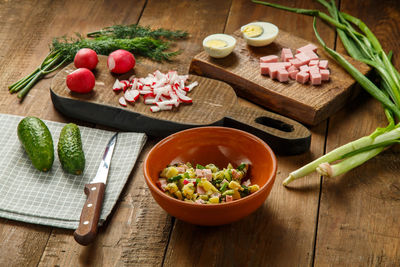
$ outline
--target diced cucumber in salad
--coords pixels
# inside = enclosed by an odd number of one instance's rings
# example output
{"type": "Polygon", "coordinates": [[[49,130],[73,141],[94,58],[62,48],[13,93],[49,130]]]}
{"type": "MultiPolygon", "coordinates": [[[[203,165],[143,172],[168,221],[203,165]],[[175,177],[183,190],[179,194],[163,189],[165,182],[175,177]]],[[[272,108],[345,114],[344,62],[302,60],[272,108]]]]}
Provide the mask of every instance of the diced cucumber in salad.
{"type": "Polygon", "coordinates": [[[184,201],[202,204],[215,204],[233,201],[247,196],[259,190],[259,186],[255,184],[252,185],[250,179],[246,176],[250,165],[242,162],[236,169],[229,163],[227,167],[222,170],[212,163],[205,166],[199,164],[193,165],[190,163],[169,165],[161,171],[157,184],[163,192],[170,196],[184,201]]]}

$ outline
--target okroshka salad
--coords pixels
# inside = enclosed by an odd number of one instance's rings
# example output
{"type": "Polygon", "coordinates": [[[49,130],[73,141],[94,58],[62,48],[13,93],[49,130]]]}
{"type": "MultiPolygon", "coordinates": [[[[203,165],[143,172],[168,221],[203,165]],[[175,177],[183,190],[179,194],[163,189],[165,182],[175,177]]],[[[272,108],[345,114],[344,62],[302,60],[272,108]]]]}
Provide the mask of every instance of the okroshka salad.
{"type": "Polygon", "coordinates": [[[191,163],[170,165],[161,171],[157,184],[163,192],[170,196],[180,200],[202,204],[215,204],[234,201],[247,196],[259,190],[259,186],[256,184],[252,185],[250,179],[247,175],[249,168],[249,164],[242,163],[237,168],[233,168],[232,164],[229,163],[227,167],[222,169],[213,164],[209,164],[205,166],[198,164],[194,167],[191,163]]]}

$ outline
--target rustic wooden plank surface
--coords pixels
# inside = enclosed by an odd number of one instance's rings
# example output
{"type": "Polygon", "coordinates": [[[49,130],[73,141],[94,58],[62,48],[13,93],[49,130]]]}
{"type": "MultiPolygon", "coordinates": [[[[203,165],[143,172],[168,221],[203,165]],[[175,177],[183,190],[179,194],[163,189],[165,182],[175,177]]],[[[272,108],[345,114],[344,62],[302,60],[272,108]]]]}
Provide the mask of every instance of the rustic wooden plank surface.
{"type": "MultiPolygon", "coordinates": [[[[158,139],[151,139],[145,147],[112,215],[100,232],[97,241],[89,247],[81,247],[73,240],[72,231],[0,219],[0,266],[229,266],[397,266],[400,261],[400,236],[398,228],[399,206],[399,147],[392,148],[365,165],[344,176],[323,182],[320,200],[320,177],[315,174],[296,182],[289,190],[279,185],[289,172],[324,153],[325,139],[328,150],[369,133],[385,121],[380,105],[365,94],[351,106],[335,115],[327,122],[311,128],[313,136],[310,152],[297,156],[279,157],[277,180],[269,198],[259,210],[243,220],[230,225],[217,227],[197,227],[171,218],[153,200],[144,182],[142,170],[143,159],[158,139]]],[[[281,29],[294,33],[309,41],[317,42],[311,27],[313,18],[296,15],[251,3],[247,0],[203,1],[154,0],[124,1],[0,1],[0,85],[0,112],[21,115],[34,115],[45,119],[63,122],[72,121],[82,125],[96,126],[63,116],[54,109],[49,94],[50,79],[45,79],[37,84],[22,104],[5,87],[28,73],[38,65],[47,53],[47,46],[54,36],[71,35],[75,32],[87,32],[118,23],[133,23],[138,21],[143,25],[187,30],[192,34],[190,39],[177,45],[185,50],[177,60],[167,64],[146,63],[162,70],[176,69],[182,73],[188,71],[191,58],[201,50],[201,40],[209,34],[219,32],[232,33],[242,25],[258,19],[269,20],[280,25],[281,29]]],[[[399,19],[400,7],[396,1],[358,1],[342,0],[340,8],[365,20],[382,42],[385,50],[394,49],[395,61],[399,60],[399,19]]],[[[307,0],[274,0],[287,6],[311,8],[320,6],[307,0]]],[[[319,24],[320,33],[330,47],[335,47],[335,35],[329,27],[319,24]]],[[[260,108],[239,98],[242,105],[260,108]]],[[[339,44],[339,51],[344,52],[339,44]]]]}
{"type": "MultiPolygon", "coordinates": [[[[316,249],[315,266],[400,266],[400,234],[399,227],[400,207],[400,186],[399,175],[400,167],[399,146],[395,146],[379,155],[365,164],[345,175],[323,181],[316,249]]],[[[340,112],[330,120],[327,143],[327,151],[353,140],[369,134],[378,127],[385,127],[387,121],[380,103],[365,95],[352,105],[340,112]]],[[[385,51],[393,50],[395,66],[399,69],[400,47],[398,40],[400,36],[399,27],[400,19],[399,14],[400,10],[398,1],[366,1],[361,5],[354,1],[346,0],[341,2],[341,10],[362,19],[371,29],[381,42],[385,51]]],[[[343,51],[342,45],[338,51],[343,51]]]]}

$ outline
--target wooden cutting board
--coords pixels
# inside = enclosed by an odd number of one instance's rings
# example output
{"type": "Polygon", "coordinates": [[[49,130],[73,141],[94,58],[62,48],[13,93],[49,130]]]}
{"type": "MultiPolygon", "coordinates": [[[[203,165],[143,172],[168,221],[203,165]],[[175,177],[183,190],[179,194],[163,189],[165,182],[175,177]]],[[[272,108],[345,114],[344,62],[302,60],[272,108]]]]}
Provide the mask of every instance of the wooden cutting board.
{"type": "MultiPolygon", "coordinates": [[[[328,59],[331,72],[330,81],[324,82],[319,86],[314,86],[309,84],[303,85],[292,80],[287,83],[282,83],[260,74],[259,58],[268,55],[280,55],[282,48],[291,48],[294,54],[296,49],[310,43],[303,39],[292,35],[284,31],[280,31],[276,40],[271,44],[265,47],[254,47],[248,46],[242,37],[240,31],[236,31],[233,35],[237,40],[237,44],[232,54],[225,58],[219,59],[212,58],[204,51],[195,56],[191,62],[190,73],[217,79],[229,83],[235,90],[238,95],[274,111],[309,125],[315,125],[327,118],[345,105],[347,101],[356,95],[357,91],[353,86],[356,81],[343,69],[319,46],[318,53],[321,59],[328,59]]],[[[364,74],[371,70],[368,66],[349,57],[345,56],[348,60],[364,74]]]]}
{"type": "MultiPolygon", "coordinates": [[[[198,126],[214,125],[238,128],[254,134],[266,141],[276,153],[285,154],[296,154],[304,152],[309,149],[311,137],[310,132],[300,123],[277,114],[266,111],[260,111],[252,108],[240,106],[237,101],[237,97],[232,87],[223,82],[190,74],[190,81],[198,81],[199,85],[188,94],[193,100],[193,104],[182,104],[176,109],[154,113],[150,111],[150,106],[144,104],[142,96],[136,103],[123,107],[119,105],[118,100],[123,94],[114,92],[112,87],[117,77],[109,72],[106,63],[107,57],[99,55],[99,64],[94,72],[96,79],[96,85],[92,92],[87,94],[80,94],[72,92],[66,87],[66,76],[76,69],[72,63],[63,69],[53,78],[51,86],[51,97],[54,105],[59,111],[67,116],[128,131],[144,132],[153,136],[164,136],[182,130],[198,126]]],[[[155,70],[144,61],[137,64],[133,72],[117,78],[126,79],[133,74],[140,78],[155,70]]]]}

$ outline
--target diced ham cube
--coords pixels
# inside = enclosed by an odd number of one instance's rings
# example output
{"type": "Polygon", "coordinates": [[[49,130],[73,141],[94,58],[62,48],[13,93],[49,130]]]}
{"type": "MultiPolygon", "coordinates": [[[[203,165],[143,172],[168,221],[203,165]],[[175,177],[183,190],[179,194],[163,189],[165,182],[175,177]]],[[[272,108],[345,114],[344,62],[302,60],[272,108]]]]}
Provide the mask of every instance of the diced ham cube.
{"type": "Polygon", "coordinates": [[[321,69],[320,72],[322,81],[328,81],[330,78],[330,71],[327,69],[321,69]]]}
{"type": "Polygon", "coordinates": [[[283,48],[281,54],[281,59],[283,62],[287,62],[291,59],[293,59],[293,55],[291,50],[288,48],[283,48]]]}
{"type": "Polygon", "coordinates": [[[204,177],[204,174],[202,169],[196,169],[195,172],[196,176],[200,177],[204,177]]]}
{"type": "Polygon", "coordinates": [[[249,186],[251,183],[250,179],[245,180],[242,184],[244,186],[249,186]]]}
{"type": "Polygon", "coordinates": [[[296,79],[296,76],[299,71],[297,68],[293,68],[295,69],[288,69],[289,77],[294,80],[296,79]]]}
{"type": "Polygon", "coordinates": [[[312,51],[311,50],[309,51],[305,51],[303,52],[306,56],[310,58],[310,60],[315,60],[319,59],[318,55],[312,51]]]}
{"type": "Polygon", "coordinates": [[[310,67],[307,65],[304,65],[300,66],[300,71],[309,72],[310,67]]]}
{"type": "Polygon", "coordinates": [[[316,45],[310,43],[310,44],[307,45],[299,48],[296,51],[296,53],[300,53],[305,51],[309,51],[316,52],[317,50],[317,46],[314,46],[316,45]]]}
{"type": "Polygon", "coordinates": [[[275,55],[268,55],[270,56],[265,56],[260,58],[260,61],[261,63],[265,63],[278,62],[279,57],[275,55]]]}
{"type": "Polygon", "coordinates": [[[198,185],[197,184],[196,190],[198,194],[202,195],[206,194],[206,192],[202,186],[198,185]]]}
{"type": "Polygon", "coordinates": [[[281,82],[287,82],[289,78],[289,74],[287,70],[283,69],[278,69],[277,79],[281,82]]]}
{"type": "Polygon", "coordinates": [[[318,66],[314,65],[314,66],[309,67],[309,72],[312,73],[320,73],[320,70],[318,66]]]}
{"type": "Polygon", "coordinates": [[[202,199],[197,199],[195,202],[199,204],[205,204],[206,202],[202,199]]]}
{"type": "Polygon", "coordinates": [[[328,60],[320,60],[319,63],[319,68],[323,69],[327,69],[328,67],[328,60]]]}
{"type": "Polygon", "coordinates": [[[302,65],[303,65],[301,61],[299,59],[295,58],[288,61],[290,62],[290,63],[297,68],[298,68],[302,65]]]}
{"type": "Polygon", "coordinates": [[[322,80],[321,78],[321,74],[319,73],[315,73],[311,72],[310,75],[310,79],[312,84],[315,85],[320,85],[322,80]]]}
{"type": "Polygon", "coordinates": [[[159,186],[161,190],[165,192],[166,191],[165,188],[167,186],[167,182],[165,178],[161,178],[156,182],[157,186],[159,186]]]}
{"type": "Polygon", "coordinates": [[[178,171],[178,173],[184,173],[186,171],[185,167],[176,167],[176,168],[178,171]]]}
{"type": "Polygon", "coordinates": [[[232,202],[233,200],[233,196],[229,195],[226,195],[226,202],[232,202]]]}
{"type": "Polygon", "coordinates": [[[312,66],[317,65],[318,67],[319,63],[319,60],[310,60],[309,65],[310,66],[312,66]]]}
{"type": "Polygon", "coordinates": [[[296,77],[296,81],[300,83],[305,84],[307,82],[308,82],[310,74],[305,72],[301,72],[297,73],[296,77]]]}
{"type": "Polygon", "coordinates": [[[299,53],[295,55],[295,59],[296,57],[302,64],[300,65],[304,65],[309,63],[310,59],[305,53],[299,53]]]}
{"type": "Polygon", "coordinates": [[[269,66],[265,63],[261,63],[260,66],[261,74],[264,75],[269,75],[269,66]]]}
{"type": "Polygon", "coordinates": [[[278,68],[274,67],[271,67],[269,73],[269,74],[272,80],[273,79],[277,79],[278,75],[278,68]]]}
{"type": "Polygon", "coordinates": [[[208,181],[211,181],[212,179],[212,173],[211,169],[204,169],[203,172],[204,177],[207,178],[208,181]]]}

